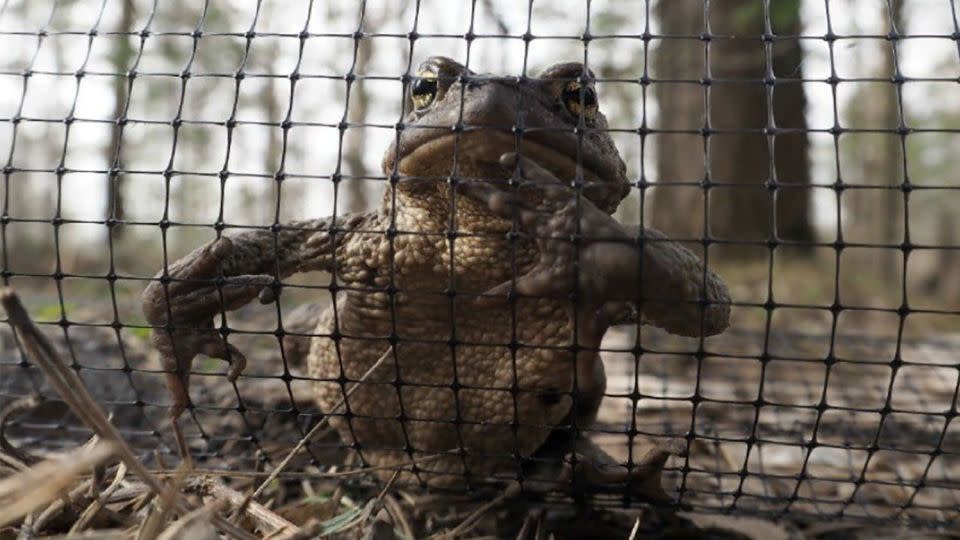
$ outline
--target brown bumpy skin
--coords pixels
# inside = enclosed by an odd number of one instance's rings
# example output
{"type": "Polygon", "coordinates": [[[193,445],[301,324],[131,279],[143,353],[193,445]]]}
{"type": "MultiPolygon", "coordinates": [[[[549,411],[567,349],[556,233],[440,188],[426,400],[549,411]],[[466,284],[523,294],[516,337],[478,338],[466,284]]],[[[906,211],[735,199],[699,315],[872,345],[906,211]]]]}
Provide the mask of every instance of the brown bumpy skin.
{"type": "Polygon", "coordinates": [[[320,270],[334,272],[339,286],[335,310],[320,314],[306,361],[321,409],[331,412],[357,380],[384,358],[331,420],[345,442],[354,444],[366,464],[384,466],[445,453],[420,465],[417,477],[432,486],[451,486],[497,474],[515,475],[519,458],[533,456],[554,429],[573,423],[584,428],[593,420],[605,387],[603,368],[596,350],[607,327],[625,313],[637,313],[644,321],[684,335],[716,334],[726,328],[730,300],[720,279],[705,269],[695,255],[654,231],[630,231],[609,216],[629,190],[624,164],[606,131],[606,120],[597,109],[590,73],[580,64],[560,64],[527,81],[479,76],[448,58],[427,59],[412,86],[415,107],[383,161],[384,172],[400,180],[385,193],[381,208],[370,213],[292,224],[277,231],[250,231],[199,249],[160,274],[144,293],[144,311],[156,328],[153,338],[168,368],[176,415],[189,403],[186,381],[191,360],[198,352],[233,361],[236,376],[245,359],[212,329],[211,319],[222,309],[234,309],[255,298],[270,302],[276,294],[263,286],[299,271],[320,270]]]}

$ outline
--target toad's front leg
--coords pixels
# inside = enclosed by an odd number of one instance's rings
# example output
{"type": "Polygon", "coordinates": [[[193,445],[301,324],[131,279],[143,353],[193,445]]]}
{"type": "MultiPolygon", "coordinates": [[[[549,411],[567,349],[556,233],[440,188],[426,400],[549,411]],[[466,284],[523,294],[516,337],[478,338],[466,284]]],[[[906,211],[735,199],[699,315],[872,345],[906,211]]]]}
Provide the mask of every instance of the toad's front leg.
{"type": "Polygon", "coordinates": [[[274,230],[256,230],[229,237],[223,237],[195,250],[159,272],[142,293],[142,308],[147,320],[153,328],[152,343],[160,353],[162,366],[167,372],[167,384],[173,398],[171,416],[177,418],[189,403],[189,375],[194,357],[201,354],[228,361],[231,365],[228,377],[234,381],[245,367],[245,357],[214,328],[213,318],[223,312],[238,309],[257,297],[265,303],[275,300],[281,279],[300,272],[319,270],[333,272],[335,260],[354,232],[372,219],[373,214],[353,214],[341,217],[289,223],[274,230]]]}
{"type": "MultiPolygon", "coordinates": [[[[516,191],[506,191],[486,181],[471,181],[460,184],[460,189],[473,198],[483,201],[496,214],[514,220],[521,232],[534,236],[540,253],[538,264],[527,273],[490,290],[486,294],[495,301],[512,291],[525,296],[549,296],[566,298],[576,291],[578,315],[588,322],[605,320],[596,314],[615,312],[625,302],[635,304],[642,313],[643,321],[673,333],[687,336],[714,335],[726,329],[729,319],[730,299],[727,287],[715,273],[706,268],[694,253],[653,229],[634,230],[620,223],[562,182],[548,170],[528,158],[510,153],[501,158],[501,165],[513,170],[515,184],[522,189],[537,189],[543,192],[538,204],[525,204],[516,191]]],[[[595,328],[602,333],[606,328],[595,328]]]]}
{"type": "MultiPolygon", "coordinates": [[[[506,191],[489,182],[466,182],[460,185],[466,195],[484,202],[495,214],[513,219],[520,231],[533,236],[541,253],[538,262],[530,271],[487,292],[486,302],[502,302],[508,291],[527,296],[567,297],[576,291],[576,301],[572,307],[577,322],[578,342],[584,348],[578,355],[576,364],[578,391],[585,392],[584,400],[593,405],[585,411],[588,415],[594,413],[603,395],[601,363],[594,352],[608,326],[626,302],[638,306],[645,321],[681,335],[712,335],[723,331],[728,324],[730,301],[727,289],[718,276],[706,269],[694,253],[667,239],[657,231],[647,230],[639,237],[535,162],[515,154],[505,154],[501,160],[503,166],[514,169],[514,182],[521,189],[540,189],[543,195],[533,203],[525,203],[517,192],[506,191]]],[[[579,433],[573,433],[547,442],[541,450],[547,454],[570,453],[577,456],[569,477],[585,493],[614,489],[627,489],[635,495],[654,502],[670,500],[660,486],[660,473],[667,458],[676,449],[652,448],[634,468],[628,471],[579,433]]]]}

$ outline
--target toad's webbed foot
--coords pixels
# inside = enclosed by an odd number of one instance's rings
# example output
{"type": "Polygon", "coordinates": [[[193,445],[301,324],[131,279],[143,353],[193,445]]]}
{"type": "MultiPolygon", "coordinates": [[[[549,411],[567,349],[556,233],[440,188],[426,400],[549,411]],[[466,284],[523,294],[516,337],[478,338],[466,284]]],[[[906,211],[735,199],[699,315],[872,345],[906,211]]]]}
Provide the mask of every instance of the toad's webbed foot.
{"type": "MultiPolygon", "coordinates": [[[[240,308],[257,297],[263,303],[275,302],[280,291],[279,280],[295,273],[316,270],[332,271],[337,251],[346,244],[352,233],[372,218],[374,214],[351,214],[340,217],[290,223],[272,230],[253,230],[231,237],[223,237],[195,250],[156,275],[142,294],[142,308],[147,320],[153,328],[152,342],[160,354],[162,366],[167,372],[167,385],[173,396],[171,415],[177,418],[189,403],[189,375],[194,357],[199,354],[228,361],[231,365],[227,378],[234,381],[244,369],[247,358],[214,327],[213,319],[219,314],[240,308]]],[[[298,316],[292,322],[296,333],[305,333],[298,316]]]]}
{"type": "Polygon", "coordinates": [[[680,335],[715,335],[728,326],[730,306],[729,293],[720,278],[704,266],[694,253],[654,230],[644,230],[638,235],[561,181],[551,172],[529,158],[509,152],[501,157],[501,165],[513,171],[516,190],[507,191],[487,181],[470,181],[461,183],[460,188],[466,195],[484,202],[493,213],[513,220],[519,229],[535,238],[540,254],[538,262],[528,273],[494,287],[485,294],[496,302],[511,291],[526,296],[566,297],[576,290],[579,310],[602,312],[607,304],[629,302],[637,304],[645,321],[680,335]],[[540,190],[542,194],[535,203],[526,203],[521,192],[530,189],[540,190]]]}
{"type": "Polygon", "coordinates": [[[587,439],[579,439],[576,445],[575,451],[567,460],[569,475],[575,488],[587,493],[621,493],[628,492],[632,497],[655,504],[670,504],[672,499],[664,490],[662,484],[663,468],[670,456],[682,454],[682,449],[674,445],[658,444],[647,447],[630,469],[617,462],[595,444],[587,439]]]}
{"type": "Polygon", "coordinates": [[[531,462],[525,485],[539,491],[569,491],[572,496],[581,497],[602,494],[628,494],[636,500],[656,504],[670,504],[673,500],[662,487],[663,468],[670,456],[683,454],[682,444],[675,444],[671,441],[645,445],[629,469],[623,464],[619,463],[590,439],[580,436],[572,437],[568,432],[556,431],[531,462]]]}
{"type": "Polygon", "coordinates": [[[165,276],[149,284],[142,294],[143,311],[149,323],[153,326],[152,341],[160,356],[163,369],[167,371],[167,385],[173,395],[171,414],[175,419],[189,403],[188,389],[189,375],[194,357],[199,354],[224,360],[232,364],[227,376],[231,381],[236,379],[245,367],[246,357],[214,328],[213,319],[217,314],[242,307],[260,294],[274,282],[273,276],[261,274],[219,277],[221,264],[234,253],[234,244],[229,238],[223,237],[199,248],[170,266],[165,276]]]}

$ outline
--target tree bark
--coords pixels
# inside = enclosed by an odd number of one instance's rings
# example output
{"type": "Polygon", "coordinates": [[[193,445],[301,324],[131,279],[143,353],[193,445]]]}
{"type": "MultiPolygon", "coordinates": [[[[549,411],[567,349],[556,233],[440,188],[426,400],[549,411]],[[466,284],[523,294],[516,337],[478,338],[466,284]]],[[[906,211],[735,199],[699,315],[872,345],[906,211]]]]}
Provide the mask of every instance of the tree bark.
{"type": "MultiPolygon", "coordinates": [[[[126,214],[123,187],[122,133],[124,128],[118,124],[113,127],[109,141],[103,150],[109,167],[117,171],[116,175],[108,175],[106,189],[107,193],[106,214],[107,219],[123,220],[126,214]]],[[[131,44],[132,37],[128,35],[119,35],[111,56],[113,71],[116,75],[114,79],[114,88],[113,119],[119,119],[126,114],[128,99],[128,79],[125,75],[135,54],[134,48],[131,44]]],[[[127,34],[132,33],[135,22],[135,11],[133,0],[122,0],[118,31],[127,34]]],[[[117,226],[112,231],[113,241],[119,241],[125,233],[125,227],[117,226]]]]}
{"type": "MultiPolygon", "coordinates": [[[[814,237],[810,220],[808,153],[805,114],[806,100],[800,80],[802,52],[797,39],[775,40],[771,53],[776,82],[770,104],[765,83],[767,55],[762,38],[765,29],[762,5],[751,0],[713,0],[709,14],[711,25],[709,89],[697,82],[706,77],[704,66],[704,41],[696,38],[705,32],[702,0],[659,1],[657,9],[663,34],[690,36],[694,39],[664,39],[656,52],[654,81],[683,79],[691,82],[654,84],[659,106],[658,130],[701,130],[709,113],[711,133],[709,137],[709,160],[705,159],[705,138],[701,133],[659,134],[656,158],[661,186],[654,191],[653,225],[674,237],[693,238],[709,237],[735,241],[764,241],[773,236],[791,241],[809,241],[814,237]],[[699,185],[669,185],[679,183],[698,183],[706,179],[715,185],[709,189],[708,228],[704,224],[705,189],[699,185]],[[772,146],[763,131],[767,127],[788,128],[792,131],[774,136],[772,146]],[[775,230],[770,210],[776,200],[775,230]],[[768,125],[768,109],[772,110],[774,125],[768,125]],[[770,180],[775,180],[778,190],[767,189],[770,180]],[[775,156],[775,170],[771,170],[771,156],[775,156]],[[705,107],[705,91],[709,90],[709,99],[705,107]]],[[[778,6],[773,33],[792,36],[800,33],[799,2],[778,6]]],[[[765,256],[765,249],[724,245],[720,253],[741,257],[765,256]]]]}
{"type": "MultiPolygon", "coordinates": [[[[355,212],[367,209],[369,202],[368,183],[361,178],[369,176],[369,172],[364,162],[367,150],[366,139],[363,135],[367,128],[363,127],[367,120],[370,103],[370,96],[363,80],[355,80],[351,85],[349,92],[349,120],[351,127],[344,134],[342,161],[348,177],[343,185],[346,189],[347,201],[347,212],[355,212]]],[[[358,41],[353,73],[362,73],[368,66],[373,53],[373,39],[365,38],[358,41]]],[[[364,25],[366,30],[371,31],[369,21],[364,25]]]]}
{"type": "MultiPolygon", "coordinates": [[[[264,79],[259,98],[267,121],[271,125],[267,135],[267,142],[264,147],[263,160],[263,170],[272,173],[279,172],[281,167],[284,163],[284,153],[281,127],[273,124],[282,122],[283,111],[276,90],[276,84],[273,79],[264,79]]],[[[263,215],[257,215],[257,223],[269,223],[281,218],[275,215],[275,209],[257,203],[257,199],[265,194],[248,188],[243,192],[243,199],[246,212],[257,212],[263,215]]],[[[273,182],[271,187],[265,190],[271,196],[270,200],[275,201],[278,196],[289,196],[294,200],[284,202],[288,206],[298,200],[298,195],[294,193],[289,185],[282,188],[278,182],[273,182]],[[285,193],[280,193],[281,188],[285,193]]],[[[269,50],[268,59],[262,68],[268,73],[275,73],[275,69],[273,59],[279,55],[279,48],[272,42],[269,50]]]]}
{"type": "MultiPolygon", "coordinates": [[[[854,127],[878,128],[885,131],[880,135],[858,133],[850,134],[855,144],[850,145],[851,151],[846,157],[850,164],[859,166],[859,178],[844,178],[848,182],[858,184],[875,184],[868,189],[848,190],[844,196],[844,207],[848,221],[849,241],[895,246],[904,240],[904,212],[905,194],[897,189],[886,189],[891,186],[899,186],[903,180],[904,157],[899,136],[893,132],[901,125],[898,89],[894,83],[880,82],[863,86],[859,95],[853,99],[849,111],[849,123],[854,127]]],[[[900,252],[892,248],[872,251],[868,256],[879,256],[878,270],[884,283],[895,287],[899,279],[902,263],[900,252]]],[[[894,30],[903,31],[903,0],[890,0],[890,10],[885,2],[880,6],[882,26],[869,34],[884,35],[894,30]]],[[[892,78],[896,72],[895,42],[887,42],[882,48],[878,71],[874,76],[881,78],[892,78]]]]}
{"type": "MultiPolygon", "coordinates": [[[[705,175],[704,150],[701,137],[694,134],[662,133],[651,137],[656,146],[655,160],[660,184],[651,195],[653,206],[651,213],[653,226],[673,237],[696,238],[705,236],[704,209],[704,191],[695,185],[673,185],[669,184],[699,182],[705,175]]],[[[705,121],[704,92],[702,87],[694,82],[686,83],[654,83],[652,87],[658,106],[658,113],[652,127],[660,131],[695,130],[703,127],[705,121]]],[[[703,76],[705,63],[702,43],[694,39],[662,39],[654,51],[652,77],[654,81],[662,79],[697,81],[703,76]]],[[[704,30],[703,2],[693,0],[659,1],[656,5],[656,15],[660,22],[662,35],[696,36],[704,30]]]]}

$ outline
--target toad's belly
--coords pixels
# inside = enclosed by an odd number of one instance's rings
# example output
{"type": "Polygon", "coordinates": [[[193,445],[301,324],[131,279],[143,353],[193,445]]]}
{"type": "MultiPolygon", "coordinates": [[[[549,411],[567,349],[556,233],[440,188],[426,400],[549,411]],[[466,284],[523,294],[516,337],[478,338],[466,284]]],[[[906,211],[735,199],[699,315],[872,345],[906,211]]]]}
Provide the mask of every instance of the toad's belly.
{"type": "Polygon", "coordinates": [[[419,471],[419,479],[432,485],[454,485],[468,475],[487,476],[496,472],[515,472],[516,456],[530,456],[544,441],[552,429],[567,418],[573,404],[574,364],[572,326],[567,310],[561,301],[545,299],[520,299],[514,312],[510,307],[479,310],[466,299],[452,308],[446,295],[422,295],[416,300],[398,299],[391,314],[390,303],[369,294],[347,292],[338,303],[339,318],[328,312],[322,319],[317,334],[341,336],[337,340],[322,336],[313,341],[309,362],[310,376],[317,379],[318,403],[325,412],[334,410],[354,382],[338,383],[340,376],[356,382],[383,356],[384,360],[349,397],[347,405],[331,421],[345,441],[357,443],[361,457],[370,465],[393,465],[426,458],[419,471]]]}

